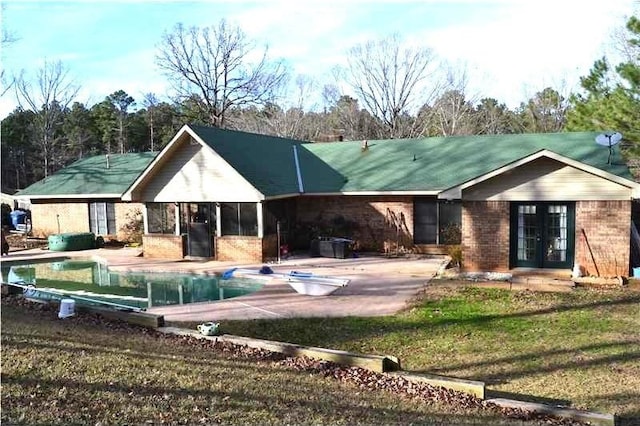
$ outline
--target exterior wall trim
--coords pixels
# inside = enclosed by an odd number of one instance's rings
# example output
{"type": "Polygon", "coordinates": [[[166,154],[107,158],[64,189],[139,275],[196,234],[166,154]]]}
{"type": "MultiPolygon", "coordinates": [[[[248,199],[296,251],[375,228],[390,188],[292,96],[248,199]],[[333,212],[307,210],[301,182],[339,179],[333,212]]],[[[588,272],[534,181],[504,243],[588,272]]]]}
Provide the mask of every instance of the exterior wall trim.
{"type": "Polygon", "coordinates": [[[561,155],[549,150],[544,149],[507,165],[468,181],[460,185],[453,187],[441,192],[437,197],[447,199],[461,199],[463,190],[533,161],[542,157],[546,157],[560,162],[583,171],[614,182],[631,189],[633,198],[640,198],[640,184],[605,171],[561,155]]]}

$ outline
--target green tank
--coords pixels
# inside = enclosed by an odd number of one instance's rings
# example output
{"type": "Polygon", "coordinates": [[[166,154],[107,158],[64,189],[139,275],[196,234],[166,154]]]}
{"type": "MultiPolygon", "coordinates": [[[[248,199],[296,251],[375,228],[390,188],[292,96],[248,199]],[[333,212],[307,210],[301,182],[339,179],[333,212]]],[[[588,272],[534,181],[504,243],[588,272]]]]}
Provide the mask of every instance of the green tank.
{"type": "Polygon", "coordinates": [[[95,234],[84,232],[82,233],[67,233],[50,235],[48,238],[49,251],[74,251],[92,249],[96,247],[96,241],[95,234]]]}

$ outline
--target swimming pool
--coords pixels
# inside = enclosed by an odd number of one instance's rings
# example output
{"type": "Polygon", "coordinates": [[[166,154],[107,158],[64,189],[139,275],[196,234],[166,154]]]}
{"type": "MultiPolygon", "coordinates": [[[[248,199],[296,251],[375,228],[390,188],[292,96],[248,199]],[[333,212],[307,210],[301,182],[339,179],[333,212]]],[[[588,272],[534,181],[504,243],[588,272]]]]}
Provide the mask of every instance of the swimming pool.
{"type": "Polygon", "coordinates": [[[77,303],[92,304],[115,304],[133,308],[146,309],[151,307],[215,301],[241,296],[257,291],[264,285],[265,281],[247,278],[221,279],[219,276],[171,273],[125,272],[110,270],[106,264],[90,260],[65,259],[56,261],[11,263],[3,262],[1,268],[3,282],[15,283],[36,287],[25,290],[25,295],[35,299],[58,299],[64,297],[76,298],[77,303]]]}

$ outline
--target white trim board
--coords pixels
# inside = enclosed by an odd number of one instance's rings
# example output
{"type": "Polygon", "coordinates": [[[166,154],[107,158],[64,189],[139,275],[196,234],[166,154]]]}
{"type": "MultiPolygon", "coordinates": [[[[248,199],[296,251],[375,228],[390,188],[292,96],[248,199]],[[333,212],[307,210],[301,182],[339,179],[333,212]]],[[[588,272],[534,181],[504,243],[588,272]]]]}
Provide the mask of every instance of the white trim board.
{"type": "Polygon", "coordinates": [[[544,157],[552,159],[567,165],[610,181],[614,182],[631,189],[633,198],[638,198],[640,195],[640,184],[613,174],[603,170],[561,155],[549,150],[544,149],[515,161],[509,164],[477,177],[457,186],[448,189],[441,192],[437,197],[441,199],[461,199],[463,190],[497,176],[517,168],[523,165],[544,157]]]}

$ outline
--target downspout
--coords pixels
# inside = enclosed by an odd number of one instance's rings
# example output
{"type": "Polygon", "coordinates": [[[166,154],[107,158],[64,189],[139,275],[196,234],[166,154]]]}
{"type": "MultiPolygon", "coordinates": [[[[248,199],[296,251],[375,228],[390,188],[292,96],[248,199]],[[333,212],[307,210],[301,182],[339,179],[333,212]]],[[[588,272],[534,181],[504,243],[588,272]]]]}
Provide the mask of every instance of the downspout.
{"type": "Polygon", "coordinates": [[[297,149],[297,145],[294,145],[293,148],[294,158],[297,176],[298,187],[300,193],[304,193],[304,189],[303,184],[300,167],[297,149]]]}

